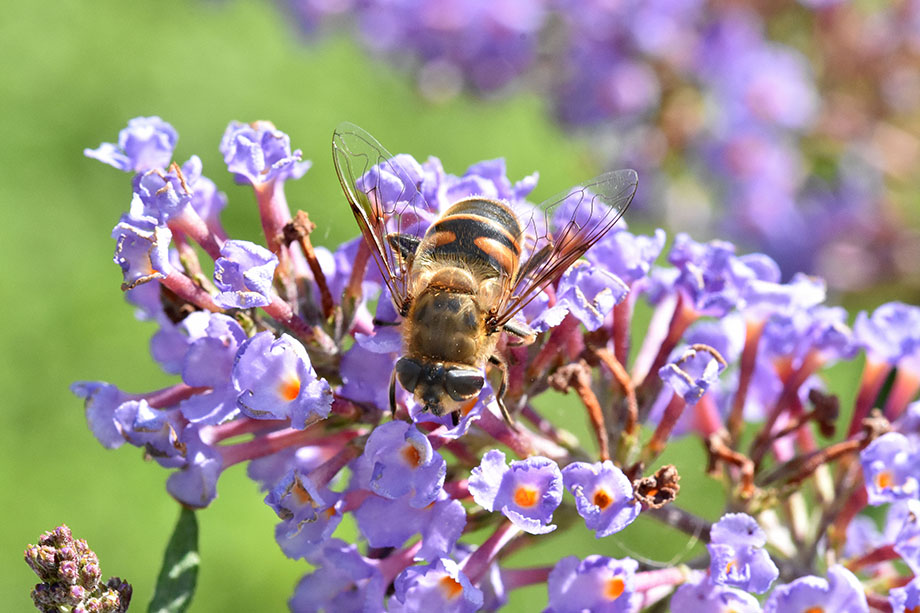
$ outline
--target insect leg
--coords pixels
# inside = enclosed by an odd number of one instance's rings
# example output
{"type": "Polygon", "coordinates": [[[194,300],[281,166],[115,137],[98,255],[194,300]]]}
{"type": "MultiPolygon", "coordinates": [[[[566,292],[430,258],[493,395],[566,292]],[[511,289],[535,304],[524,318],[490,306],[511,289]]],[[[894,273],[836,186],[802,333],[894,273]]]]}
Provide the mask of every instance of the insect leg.
{"type": "Polygon", "coordinates": [[[374,318],[372,322],[375,327],[387,327],[396,326],[400,325],[400,322],[393,322],[381,320],[374,318]]]}
{"type": "Polygon", "coordinates": [[[460,421],[460,412],[458,411],[453,411],[451,412],[451,416],[452,426],[454,427],[458,426],[460,421]]]}
{"type": "Polygon", "coordinates": [[[519,344],[530,344],[534,342],[536,338],[536,332],[523,322],[514,320],[510,320],[502,326],[503,330],[523,340],[519,344]]]}
{"type": "Polygon", "coordinates": [[[496,400],[504,419],[510,426],[514,427],[514,422],[504,402],[503,398],[506,390],[507,372],[507,366],[502,358],[494,354],[489,357],[489,361],[498,368],[501,375],[499,389],[496,395],[496,400]]]}

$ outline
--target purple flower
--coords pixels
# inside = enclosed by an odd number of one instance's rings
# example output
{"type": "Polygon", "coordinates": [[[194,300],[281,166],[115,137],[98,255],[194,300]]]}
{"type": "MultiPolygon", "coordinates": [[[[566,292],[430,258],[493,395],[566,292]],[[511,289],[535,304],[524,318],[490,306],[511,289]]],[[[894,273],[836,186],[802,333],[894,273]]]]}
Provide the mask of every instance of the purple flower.
{"type": "Polygon", "coordinates": [[[70,386],[70,391],[77,396],[85,399],[85,413],[88,426],[93,434],[102,445],[109,449],[115,449],[123,445],[126,439],[124,432],[124,426],[118,418],[117,408],[132,397],[113,385],[103,382],[77,381],[70,386]]]}
{"type": "Polygon", "coordinates": [[[134,217],[147,216],[152,217],[162,223],[179,214],[192,202],[192,192],[188,184],[175,164],[166,172],[158,168],[136,175],[133,180],[134,198],[131,203],[130,214],[134,217]]]}
{"type": "Polygon", "coordinates": [[[120,131],[117,145],[112,143],[103,143],[95,150],[85,149],[83,154],[126,172],[142,172],[153,169],[162,169],[169,165],[178,136],[174,128],[168,123],[155,116],[150,117],[137,117],[129,120],[128,126],[120,131]]]}
{"type": "Polygon", "coordinates": [[[764,548],[767,536],[751,516],[741,513],[725,514],[711,529],[711,541],[708,547],[711,556],[710,573],[714,582],[731,586],[757,593],[764,593],[776,579],[779,573],[777,568],[764,548]]]}
{"type": "Polygon", "coordinates": [[[368,481],[359,484],[390,500],[411,495],[410,505],[416,508],[424,508],[436,499],[443,485],[446,473],[446,462],[432,447],[427,437],[413,425],[403,421],[390,421],[375,428],[368,439],[363,455],[357,462],[365,466],[356,468],[356,473],[368,475],[368,481]]]}
{"type": "Polygon", "coordinates": [[[911,569],[915,575],[920,575],[920,501],[913,499],[907,502],[907,513],[902,526],[894,541],[894,549],[911,569]]]}
{"type": "Polygon", "coordinates": [[[854,342],[852,332],[846,324],[847,314],[842,307],[828,307],[819,305],[808,309],[801,309],[785,314],[776,313],[768,322],[763,333],[763,350],[774,356],[794,358],[800,360],[812,352],[819,352],[825,364],[854,357],[857,351],[857,346],[854,342]]]}
{"type": "Polygon", "coordinates": [[[255,419],[291,419],[291,427],[301,429],[305,427],[310,416],[327,417],[332,406],[332,391],[327,381],[317,377],[304,348],[297,340],[284,333],[276,340],[271,332],[265,331],[257,334],[246,341],[240,347],[232,375],[234,385],[239,394],[237,403],[244,414],[255,419]]]}
{"type": "Polygon", "coordinates": [[[865,593],[859,580],[852,572],[839,564],[828,569],[828,579],[810,575],[799,578],[790,583],[778,586],[771,592],[764,605],[764,613],[785,613],[789,611],[806,611],[813,607],[817,610],[830,611],[837,613],[868,613],[869,611],[865,593]]]}
{"type": "Polygon", "coordinates": [[[906,436],[897,432],[889,432],[872,441],[860,454],[861,461],[869,504],[878,505],[902,499],[918,498],[918,470],[920,466],[917,453],[906,436]]]}
{"type": "Polygon", "coordinates": [[[911,613],[920,609],[920,577],[915,577],[911,582],[902,587],[892,588],[889,593],[889,602],[892,608],[892,613],[911,613]]]}
{"type": "Polygon", "coordinates": [[[400,547],[415,534],[421,534],[422,546],[414,557],[429,560],[434,560],[451,554],[466,525],[466,512],[460,501],[449,498],[442,490],[436,500],[422,508],[413,506],[408,495],[394,500],[374,495],[368,496],[354,514],[360,532],[372,548],[400,547]]]}
{"type": "Polygon", "coordinates": [[[880,306],[870,315],[863,311],[857,315],[853,328],[856,343],[865,348],[870,357],[879,361],[896,364],[905,357],[916,355],[920,350],[920,307],[897,302],[890,302],[880,306]]]}
{"type": "Polygon", "coordinates": [[[344,613],[375,612],[382,611],[385,588],[381,574],[373,562],[363,557],[358,551],[356,546],[345,543],[338,539],[331,539],[319,550],[307,556],[307,560],[315,567],[315,571],[303,577],[298,584],[289,602],[290,610],[297,612],[324,611],[340,611],[344,613]]]}
{"type": "Polygon", "coordinates": [[[222,138],[219,149],[230,172],[234,173],[237,183],[249,183],[255,186],[277,180],[298,179],[310,168],[311,162],[301,162],[301,150],[291,151],[289,136],[274,127],[269,121],[257,121],[249,124],[233,121],[228,126],[222,138]]]}
{"type": "Polygon", "coordinates": [[[266,306],[272,302],[272,285],[274,272],[278,264],[278,258],[266,248],[248,241],[236,240],[228,240],[221,248],[221,257],[215,261],[214,280],[220,292],[214,299],[215,303],[224,308],[249,308],[266,306]]]}
{"type": "MultiPolygon", "coordinates": [[[[224,314],[198,312],[209,320],[204,334],[194,337],[189,334],[187,349],[184,356],[182,370],[183,381],[189,386],[212,388],[206,392],[192,396],[179,403],[179,408],[183,415],[192,423],[217,424],[231,418],[238,410],[236,401],[238,394],[232,384],[232,370],[239,346],[246,340],[246,335],[242,328],[235,320],[224,314]]],[[[189,315],[182,323],[193,317],[189,315]]]]}
{"type": "Polygon", "coordinates": [[[471,613],[480,609],[483,602],[482,592],[473,586],[454,561],[447,558],[441,558],[431,564],[407,567],[394,581],[395,593],[389,604],[389,612],[394,613],[419,613],[429,611],[443,611],[447,613],[471,613]]]}
{"type": "Polygon", "coordinates": [[[679,611],[683,613],[761,613],[762,609],[756,598],[746,592],[711,581],[706,574],[700,573],[694,580],[684,583],[675,591],[669,603],[671,611],[679,611]]]}
{"type": "Polygon", "coordinates": [[[155,219],[148,217],[133,218],[128,215],[123,215],[121,221],[113,228],[112,237],[117,241],[113,261],[122,268],[124,280],[123,286],[127,289],[132,288],[152,280],[165,278],[173,269],[169,261],[169,246],[172,236],[168,228],[157,224],[155,219]]]}
{"type": "Polygon", "coordinates": [[[598,330],[615,305],[623,300],[629,291],[629,287],[620,279],[613,274],[586,262],[577,262],[565,272],[560,280],[557,292],[557,303],[533,322],[535,329],[544,329],[563,319],[565,311],[570,313],[585,325],[588,330],[598,330]]]}
{"type": "Polygon", "coordinates": [[[586,256],[589,261],[609,271],[630,286],[640,279],[647,277],[654,261],[658,258],[664,246],[666,239],[666,235],[663,229],[657,229],[653,236],[635,235],[623,229],[615,227],[613,231],[609,232],[588,251],[586,256]]]}
{"type": "Polygon", "coordinates": [[[693,307],[702,314],[721,317],[741,304],[747,285],[756,279],[774,281],[772,270],[763,266],[760,259],[749,260],[735,256],[735,245],[722,241],[713,241],[704,244],[691,240],[688,235],[681,233],[676,236],[667,260],[678,269],[679,275],[674,286],[682,291],[693,307]]]}
{"type": "Polygon", "coordinates": [[[276,527],[275,537],[285,555],[294,559],[303,558],[329,539],[342,519],[342,496],[325,488],[317,488],[311,479],[292,468],[270,491],[265,498],[265,502],[271,507],[282,520],[276,527]]]}
{"type": "Polygon", "coordinates": [[[595,531],[597,539],[621,531],[639,516],[640,508],[633,498],[633,488],[626,475],[609,460],[602,463],[589,464],[584,462],[574,462],[562,469],[563,483],[575,498],[577,511],[585,520],[587,527],[595,531]]]}
{"type": "Polygon", "coordinates": [[[545,457],[535,456],[522,460],[512,461],[510,467],[505,462],[505,453],[492,449],[485,454],[480,465],[472,470],[469,482],[469,488],[477,504],[490,511],[500,511],[519,528],[532,534],[544,534],[555,530],[557,526],[551,523],[553,511],[560,505],[563,491],[562,475],[556,463],[545,457]]]}
{"type": "Polygon", "coordinates": [[[167,489],[172,496],[182,503],[192,507],[204,508],[217,497],[216,487],[218,478],[223,468],[222,459],[219,451],[201,441],[198,426],[188,425],[183,431],[179,441],[185,449],[185,463],[179,471],[173,473],[167,480],[167,489]]]}
{"type": "Polygon", "coordinates": [[[598,555],[592,555],[581,561],[575,556],[564,557],[558,562],[550,573],[548,579],[549,605],[545,613],[580,613],[587,610],[609,613],[630,613],[636,610],[638,603],[634,601],[634,576],[638,566],[637,562],[629,558],[618,560],[598,555]]]}
{"type": "Polygon", "coordinates": [[[693,405],[700,399],[717,380],[719,376],[726,366],[725,361],[711,351],[697,348],[688,348],[678,360],[668,363],[659,370],[659,375],[663,381],[673,388],[675,393],[683,397],[688,405],[693,405]]]}

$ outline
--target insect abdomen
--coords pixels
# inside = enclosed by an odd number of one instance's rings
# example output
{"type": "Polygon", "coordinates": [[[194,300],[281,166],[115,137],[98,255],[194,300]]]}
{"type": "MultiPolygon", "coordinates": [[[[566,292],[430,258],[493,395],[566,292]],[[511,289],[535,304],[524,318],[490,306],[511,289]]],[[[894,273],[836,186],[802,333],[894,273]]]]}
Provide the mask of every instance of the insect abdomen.
{"type": "Polygon", "coordinates": [[[427,260],[444,262],[461,260],[470,264],[476,269],[481,269],[483,263],[495,271],[495,275],[513,276],[517,269],[520,255],[520,225],[511,210],[500,202],[471,197],[454,204],[427,231],[416,256],[427,260]]]}

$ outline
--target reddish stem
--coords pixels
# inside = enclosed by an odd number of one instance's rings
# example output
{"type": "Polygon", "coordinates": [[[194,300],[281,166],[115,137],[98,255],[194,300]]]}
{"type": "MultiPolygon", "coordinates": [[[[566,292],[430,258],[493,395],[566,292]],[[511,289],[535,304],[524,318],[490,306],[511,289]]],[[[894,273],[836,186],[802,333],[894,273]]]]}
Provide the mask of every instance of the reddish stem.
{"type": "Polygon", "coordinates": [[[738,387],[734,396],[731,411],[727,423],[729,435],[733,446],[738,439],[744,424],[743,411],[750,383],[752,379],[760,341],[766,320],[762,319],[747,319],[746,324],[746,330],[745,343],[741,358],[740,365],[738,387]]]}
{"type": "Polygon", "coordinates": [[[868,416],[891,369],[891,365],[883,361],[876,361],[870,354],[866,359],[863,370],[852,417],[846,437],[852,436],[861,430],[863,420],[868,416]]]}
{"type": "Polygon", "coordinates": [[[916,374],[901,367],[897,373],[887,399],[884,414],[889,421],[893,421],[901,415],[911,401],[915,398],[920,387],[920,381],[916,374]]]}
{"type": "Polygon", "coordinates": [[[487,572],[489,566],[499,553],[521,530],[509,520],[505,520],[485,542],[476,549],[461,565],[461,569],[475,586],[487,572]]]}

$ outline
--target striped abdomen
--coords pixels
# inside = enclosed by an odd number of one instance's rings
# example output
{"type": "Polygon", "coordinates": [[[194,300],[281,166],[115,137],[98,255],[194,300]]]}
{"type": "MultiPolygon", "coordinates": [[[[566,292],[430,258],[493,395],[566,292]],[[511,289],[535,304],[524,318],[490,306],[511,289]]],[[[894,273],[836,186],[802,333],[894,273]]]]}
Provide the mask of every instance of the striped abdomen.
{"type": "Polygon", "coordinates": [[[416,262],[420,264],[431,263],[463,262],[470,268],[488,276],[514,276],[519,265],[521,228],[513,212],[501,202],[474,197],[460,201],[450,207],[427,231],[415,256],[416,262]],[[494,270],[494,274],[487,274],[490,269],[494,270]]]}

